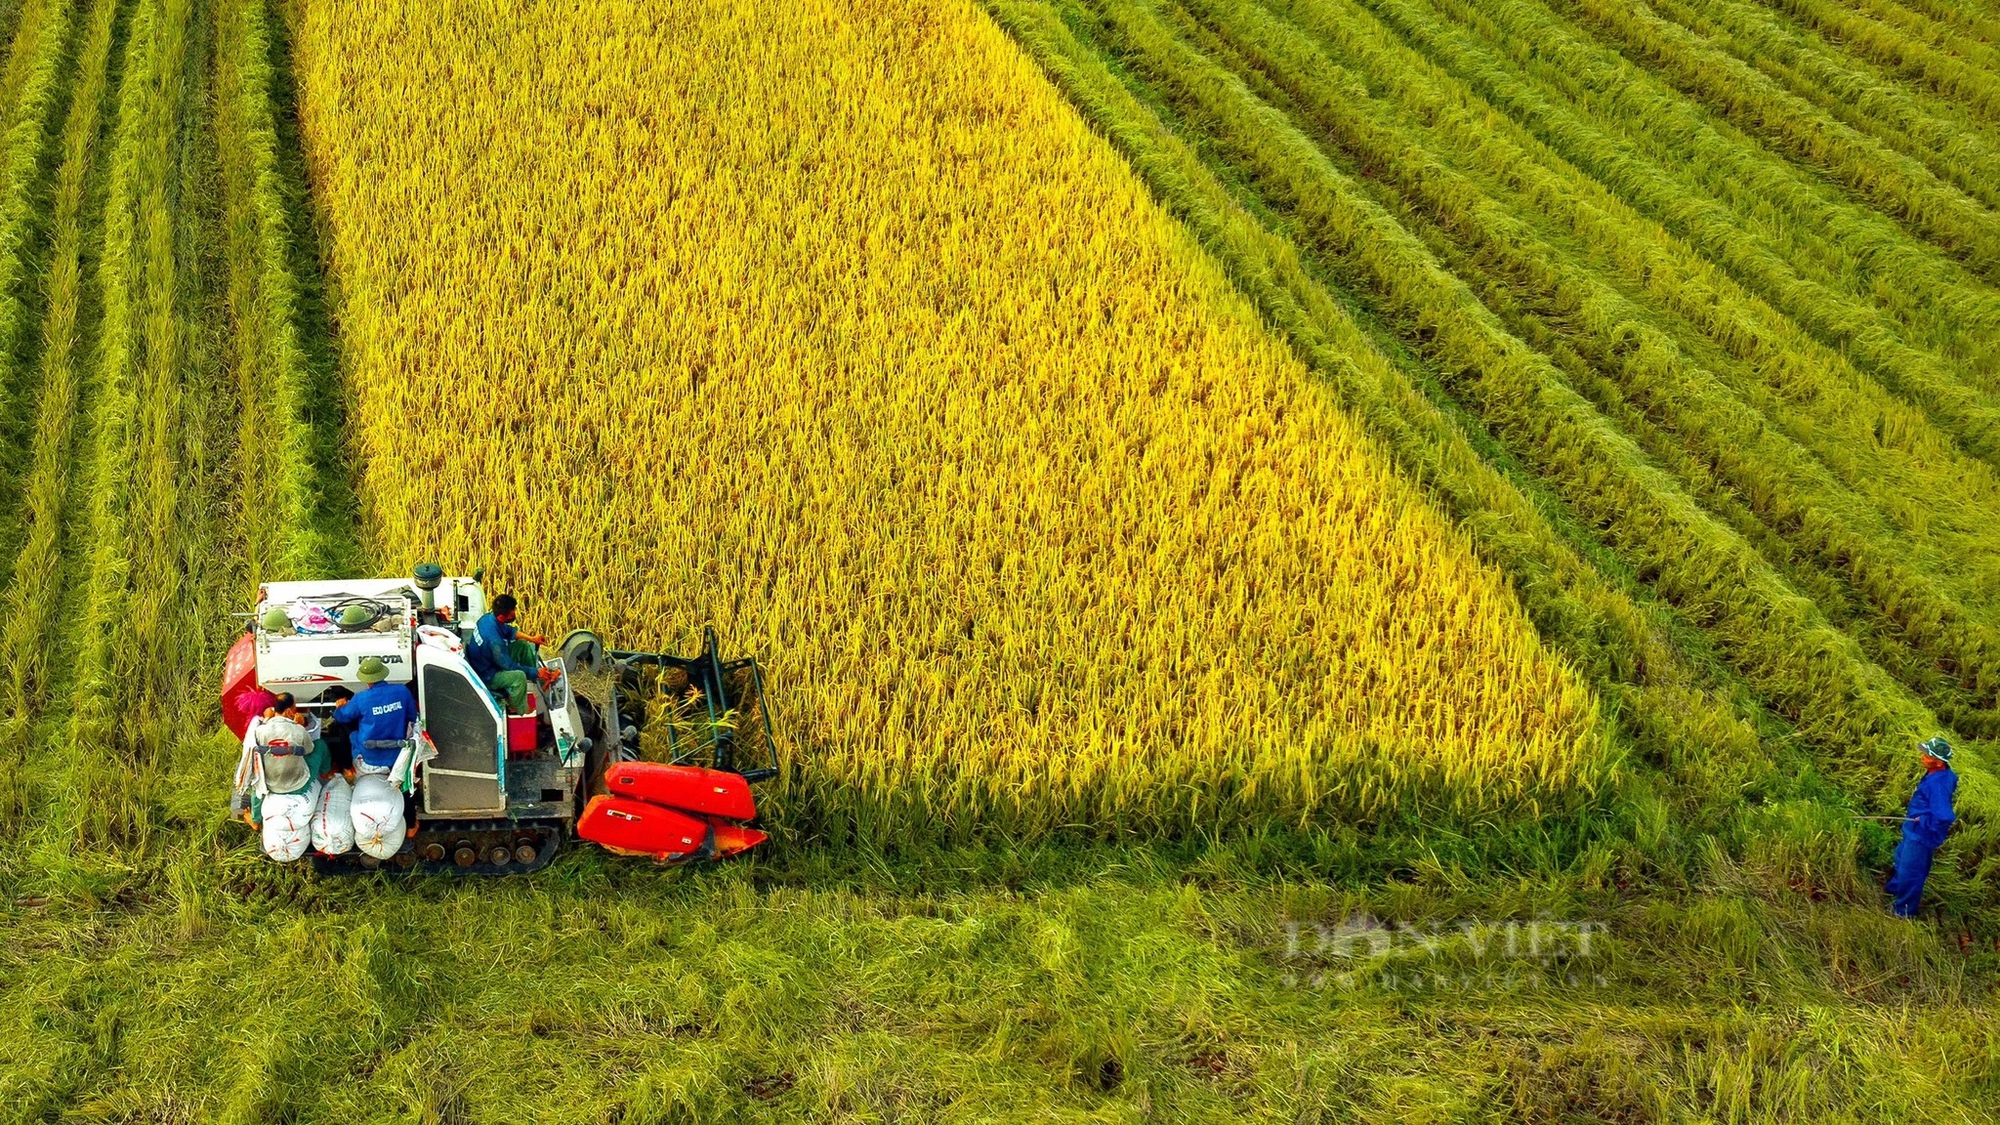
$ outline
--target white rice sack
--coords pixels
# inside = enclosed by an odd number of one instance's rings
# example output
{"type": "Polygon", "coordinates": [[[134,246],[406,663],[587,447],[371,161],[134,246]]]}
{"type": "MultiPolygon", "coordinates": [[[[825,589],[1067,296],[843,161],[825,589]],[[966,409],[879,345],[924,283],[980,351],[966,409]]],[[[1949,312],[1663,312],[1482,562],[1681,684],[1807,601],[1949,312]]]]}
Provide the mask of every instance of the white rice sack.
{"type": "Polygon", "coordinates": [[[311,823],[316,805],[317,791],[317,786],[303,793],[284,795],[273,794],[265,797],[262,803],[262,846],[266,855],[279,862],[292,862],[304,855],[312,839],[311,823]]]}
{"type": "Polygon", "coordinates": [[[436,645],[452,653],[461,653],[464,648],[464,641],[456,631],[436,626],[425,625],[419,627],[417,632],[420,643],[436,645]]]}
{"type": "Polygon", "coordinates": [[[344,853],[355,847],[355,834],[351,811],[353,788],[345,778],[336,775],[323,784],[311,825],[312,847],[317,851],[332,855],[344,853]]]}
{"type": "Polygon", "coordinates": [[[351,814],[355,844],[366,854],[385,860],[393,857],[403,844],[406,827],[403,814],[403,796],[383,775],[364,774],[356,779],[352,787],[351,814]]]}

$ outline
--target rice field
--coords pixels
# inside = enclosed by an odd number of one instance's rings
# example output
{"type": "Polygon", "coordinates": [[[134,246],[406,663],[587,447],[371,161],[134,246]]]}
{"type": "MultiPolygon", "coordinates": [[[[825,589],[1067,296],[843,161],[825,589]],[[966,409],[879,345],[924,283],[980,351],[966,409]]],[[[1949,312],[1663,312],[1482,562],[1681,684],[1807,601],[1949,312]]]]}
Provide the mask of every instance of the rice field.
{"type": "Polygon", "coordinates": [[[1537,637],[1500,576],[1388,462],[990,20],[970,4],[701,4],[668,21],[641,5],[579,5],[304,5],[297,39],[305,147],[325,209],[373,554],[399,567],[430,557],[487,565],[551,631],[586,622],[627,647],[686,644],[704,622],[765,660],[790,762],[785,816],[874,841],[1077,827],[1104,834],[1379,815],[1407,804],[1449,812],[1555,807],[1602,784],[1608,751],[1593,693],[1537,637]]]}
{"type": "Polygon", "coordinates": [[[921,0],[631,5],[189,0],[0,0],[0,967],[0,1122],[1481,1121],[1965,1122],[1992,1117],[2000,949],[1986,751],[1999,718],[1993,561],[1998,18],[1984,0],[921,0]],[[578,847],[532,877],[335,879],[268,862],[225,807],[235,744],[217,728],[212,681],[260,580],[399,570],[422,556],[488,571],[526,594],[530,629],[592,623],[621,643],[687,645],[703,620],[766,661],[789,760],[766,805],[773,845],[728,866],[667,870],[578,847]],[[1879,891],[1900,808],[1916,769],[1906,744],[1939,729],[1959,744],[1961,829],[1940,852],[1922,921],[1889,918],[1879,891]],[[1327,945],[1365,919],[1386,955],[1327,945]]]}

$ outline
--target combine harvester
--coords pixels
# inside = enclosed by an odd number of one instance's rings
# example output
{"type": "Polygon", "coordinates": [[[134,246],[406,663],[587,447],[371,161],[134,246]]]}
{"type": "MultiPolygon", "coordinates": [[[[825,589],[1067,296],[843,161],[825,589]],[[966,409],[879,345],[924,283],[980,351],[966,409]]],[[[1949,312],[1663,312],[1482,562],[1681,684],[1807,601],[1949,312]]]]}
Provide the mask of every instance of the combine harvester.
{"type": "Polygon", "coordinates": [[[778,763],[756,659],[721,660],[713,628],[704,630],[704,650],[694,657],[606,650],[597,636],[581,629],[566,635],[539,682],[531,680],[527,714],[510,714],[463,655],[487,601],[478,576],[450,577],[426,563],[411,578],[272,583],[261,587],[253,620],[228,654],[221,692],[225,722],[242,738],[249,723],[241,704],[255,692],[288,693],[329,731],[338,688],[361,691],[360,663],[374,656],[417,697],[419,716],[399,759],[418,828],[391,854],[312,852],[320,872],[357,872],[387,867],[486,873],[527,873],[549,864],[571,833],[615,852],[674,863],[725,858],[755,847],[766,835],[744,824],[756,816],[750,785],[775,775],[778,763]],[[274,607],[293,623],[269,628],[274,607]]]}

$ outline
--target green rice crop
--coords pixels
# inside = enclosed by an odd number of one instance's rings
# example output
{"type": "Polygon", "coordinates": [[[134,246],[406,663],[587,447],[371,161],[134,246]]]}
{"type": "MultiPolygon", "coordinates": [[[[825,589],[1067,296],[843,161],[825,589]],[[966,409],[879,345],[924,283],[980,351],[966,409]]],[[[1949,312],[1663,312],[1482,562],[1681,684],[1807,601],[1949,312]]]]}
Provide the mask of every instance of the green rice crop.
{"type": "Polygon", "coordinates": [[[1943,420],[1969,418],[1966,411],[1990,409],[1994,366],[2000,363],[2000,293],[1887,217],[1840,196],[1836,189],[1770,153],[1677,93],[1659,77],[1596,42],[1537,3],[1521,2],[1473,6],[1460,0],[1373,0],[1370,7],[1400,34],[1570,161],[1708,255],[1745,285],[1943,420]],[[1925,349],[1953,362],[1940,365],[1920,354],[1925,349]]]}
{"type": "Polygon", "coordinates": [[[2000,33],[2000,20],[1969,5],[1917,0],[1922,14],[1903,11],[1882,0],[1864,0],[1850,7],[1821,0],[1777,0],[1777,5],[1857,55],[1877,61],[1903,79],[1976,107],[1990,121],[2000,121],[2000,33]]]}
{"type": "Polygon", "coordinates": [[[1747,0],[1660,0],[1656,9],[1696,33],[1711,36],[1734,56],[1773,78],[1820,109],[1888,146],[1923,161],[1936,174],[1991,207],[2000,199],[2000,141],[1991,123],[1955,102],[1908,89],[1864,61],[1840,54],[1810,32],[1747,0]]]}

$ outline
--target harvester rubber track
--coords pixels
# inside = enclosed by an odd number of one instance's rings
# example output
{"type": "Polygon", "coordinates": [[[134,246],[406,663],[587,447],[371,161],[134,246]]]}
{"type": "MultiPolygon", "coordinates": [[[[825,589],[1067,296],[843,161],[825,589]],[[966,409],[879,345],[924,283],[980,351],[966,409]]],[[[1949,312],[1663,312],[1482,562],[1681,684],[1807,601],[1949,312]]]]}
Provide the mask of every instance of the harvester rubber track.
{"type": "Polygon", "coordinates": [[[315,871],[323,875],[361,875],[377,873],[426,872],[473,875],[528,874],[547,866],[560,851],[567,834],[565,823],[551,821],[517,822],[497,818],[493,820],[437,822],[435,826],[421,824],[418,831],[391,860],[382,861],[355,851],[336,856],[311,855],[315,871]],[[523,846],[534,849],[532,859],[521,860],[523,846]],[[508,855],[505,862],[493,863],[493,857],[502,850],[508,855]],[[471,862],[462,862],[461,848],[470,850],[471,862]]]}

